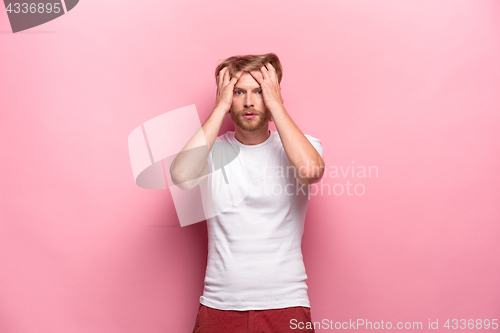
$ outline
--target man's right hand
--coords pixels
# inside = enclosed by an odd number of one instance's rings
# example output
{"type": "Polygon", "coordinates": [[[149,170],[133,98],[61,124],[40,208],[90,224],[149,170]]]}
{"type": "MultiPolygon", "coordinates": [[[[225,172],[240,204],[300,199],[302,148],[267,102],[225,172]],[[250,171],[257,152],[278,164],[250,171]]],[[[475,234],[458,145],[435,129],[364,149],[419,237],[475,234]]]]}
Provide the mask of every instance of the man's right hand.
{"type": "Polygon", "coordinates": [[[230,108],[231,108],[234,90],[234,86],[244,72],[245,71],[239,71],[231,80],[229,79],[230,75],[228,69],[228,67],[224,67],[219,73],[217,77],[217,89],[216,100],[214,109],[220,110],[225,113],[229,112],[230,108]]]}
{"type": "Polygon", "coordinates": [[[207,177],[210,171],[207,158],[213,144],[216,140],[219,131],[225,116],[231,108],[234,90],[234,86],[244,72],[240,71],[230,80],[230,75],[226,66],[219,73],[217,77],[217,92],[216,101],[214,109],[202,126],[185,145],[181,151],[175,158],[170,167],[170,172],[173,183],[183,190],[189,190],[193,188],[207,177]],[[208,149],[195,149],[203,146],[208,147],[208,149]]]}

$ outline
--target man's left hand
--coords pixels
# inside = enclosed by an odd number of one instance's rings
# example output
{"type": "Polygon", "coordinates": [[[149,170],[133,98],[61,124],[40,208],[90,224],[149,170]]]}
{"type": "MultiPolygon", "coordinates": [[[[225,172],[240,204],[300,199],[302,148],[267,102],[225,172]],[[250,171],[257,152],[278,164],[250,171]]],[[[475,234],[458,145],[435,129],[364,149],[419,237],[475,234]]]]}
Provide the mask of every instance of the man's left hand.
{"type": "Polygon", "coordinates": [[[260,71],[251,71],[249,72],[252,76],[259,84],[261,86],[264,102],[267,108],[271,112],[277,108],[282,107],[284,101],[281,95],[281,90],[276,71],[274,67],[270,63],[266,63],[265,65],[260,68],[260,71]]]}

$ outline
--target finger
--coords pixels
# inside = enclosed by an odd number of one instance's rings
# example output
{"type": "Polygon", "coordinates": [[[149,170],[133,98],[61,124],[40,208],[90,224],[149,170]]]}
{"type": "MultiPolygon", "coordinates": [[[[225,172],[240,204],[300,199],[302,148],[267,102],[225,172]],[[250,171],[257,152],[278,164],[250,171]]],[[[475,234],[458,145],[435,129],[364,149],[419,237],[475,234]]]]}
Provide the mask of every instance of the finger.
{"type": "Polygon", "coordinates": [[[272,81],[278,82],[278,78],[276,70],[272,64],[271,63],[267,63],[267,68],[269,71],[270,77],[274,80],[272,81]]]}
{"type": "Polygon", "coordinates": [[[251,71],[249,72],[256,81],[261,85],[262,85],[263,78],[261,73],[258,71],[251,71]]]}
{"type": "Polygon", "coordinates": [[[218,78],[221,78],[222,77],[224,72],[227,67],[225,67],[220,70],[219,71],[217,75],[218,78]]]}
{"type": "Polygon", "coordinates": [[[261,67],[260,70],[264,79],[265,81],[266,79],[266,81],[270,79],[269,71],[266,67],[265,65],[261,67]]]}
{"type": "Polygon", "coordinates": [[[219,71],[217,78],[217,83],[218,87],[221,87],[223,81],[223,77],[224,73],[227,68],[228,67],[225,67],[219,71]]]}
{"type": "Polygon", "coordinates": [[[233,87],[240,78],[243,75],[244,71],[242,70],[240,70],[231,80],[229,84],[233,85],[233,87]]]}
{"type": "MultiPolygon", "coordinates": [[[[229,80],[230,75],[229,70],[226,70],[224,73],[223,84],[223,86],[225,86],[229,83],[230,79],[229,80]]],[[[227,67],[225,68],[227,69],[227,67]]]]}
{"type": "Polygon", "coordinates": [[[219,71],[218,79],[218,83],[219,87],[221,87],[222,89],[223,85],[225,72],[227,71],[227,67],[225,67],[219,71]]]}
{"type": "Polygon", "coordinates": [[[267,63],[266,65],[267,69],[271,72],[276,72],[275,68],[274,67],[271,63],[267,63]]]}

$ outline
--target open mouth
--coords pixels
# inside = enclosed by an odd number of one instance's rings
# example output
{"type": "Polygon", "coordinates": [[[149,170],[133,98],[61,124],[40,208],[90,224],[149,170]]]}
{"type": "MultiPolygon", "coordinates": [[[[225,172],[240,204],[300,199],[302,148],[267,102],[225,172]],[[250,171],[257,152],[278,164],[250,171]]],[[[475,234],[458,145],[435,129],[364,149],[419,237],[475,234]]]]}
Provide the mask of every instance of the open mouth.
{"type": "Polygon", "coordinates": [[[246,119],[251,119],[255,118],[256,114],[248,112],[246,113],[242,116],[246,119]]]}

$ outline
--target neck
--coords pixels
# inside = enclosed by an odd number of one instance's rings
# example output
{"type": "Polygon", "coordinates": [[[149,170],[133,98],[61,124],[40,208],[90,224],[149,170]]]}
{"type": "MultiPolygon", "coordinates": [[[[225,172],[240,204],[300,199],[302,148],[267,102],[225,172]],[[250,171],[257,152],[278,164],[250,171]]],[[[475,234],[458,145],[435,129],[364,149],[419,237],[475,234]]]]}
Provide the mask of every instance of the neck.
{"type": "Polygon", "coordinates": [[[259,129],[260,130],[250,132],[242,129],[235,125],[235,138],[240,142],[245,145],[254,145],[262,143],[268,139],[270,135],[269,127],[268,124],[259,129]]]}

